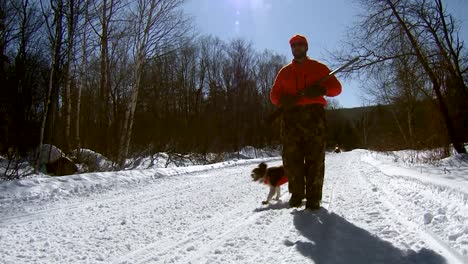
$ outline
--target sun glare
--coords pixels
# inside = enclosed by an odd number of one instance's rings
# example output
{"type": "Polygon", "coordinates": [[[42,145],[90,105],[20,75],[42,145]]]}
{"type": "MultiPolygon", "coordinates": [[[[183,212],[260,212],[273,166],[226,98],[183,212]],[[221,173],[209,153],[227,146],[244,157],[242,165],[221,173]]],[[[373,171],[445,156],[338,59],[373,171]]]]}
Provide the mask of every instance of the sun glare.
{"type": "Polygon", "coordinates": [[[271,4],[264,0],[227,0],[232,7],[238,12],[240,10],[245,9],[249,9],[254,11],[257,10],[267,9],[271,7],[271,4]]]}

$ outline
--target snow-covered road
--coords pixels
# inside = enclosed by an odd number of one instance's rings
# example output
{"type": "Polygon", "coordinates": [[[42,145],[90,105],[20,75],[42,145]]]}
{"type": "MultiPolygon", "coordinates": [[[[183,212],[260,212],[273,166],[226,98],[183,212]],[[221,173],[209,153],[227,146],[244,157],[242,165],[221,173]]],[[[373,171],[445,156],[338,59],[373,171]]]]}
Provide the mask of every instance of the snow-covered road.
{"type": "MultiPolygon", "coordinates": [[[[132,179],[107,186],[111,180],[96,182],[92,180],[113,177],[112,173],[87,177],[77,175],[67,179],[54,178],[47,181],[29,180],[1,185],[0,190],[10,190],[0,195],[0,263],[277,263],[468,263],[468,221],[467,194],[459,188],[387,173],[364,151],[327,155],[323,208],[315,212],[287,208],[287,187],[283,186],[282,200],[266,206],[260,205],[268,191],[266,187],[251,181],[250,172],[259,161],[252,161],[193,169],[173,169],[170,173],[154,170],[114,173],[115,178],[132,179]]],[[[270,159],[268,165],[278,165],[282,161],[270,159]]]]}

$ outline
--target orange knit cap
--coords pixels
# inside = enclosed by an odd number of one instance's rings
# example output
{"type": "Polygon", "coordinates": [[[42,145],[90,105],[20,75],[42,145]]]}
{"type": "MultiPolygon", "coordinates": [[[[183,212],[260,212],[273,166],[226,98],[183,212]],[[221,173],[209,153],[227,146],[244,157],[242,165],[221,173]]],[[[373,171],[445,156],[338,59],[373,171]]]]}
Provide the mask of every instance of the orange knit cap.
{"type": "Polygon", "coordinates": [[[298,35],[294,35],[289,41],[290,45],[299,43],[300,44],[305,44],[308,48],[308,43],[306,37],[302,35],[296,34],[298,35]]]}

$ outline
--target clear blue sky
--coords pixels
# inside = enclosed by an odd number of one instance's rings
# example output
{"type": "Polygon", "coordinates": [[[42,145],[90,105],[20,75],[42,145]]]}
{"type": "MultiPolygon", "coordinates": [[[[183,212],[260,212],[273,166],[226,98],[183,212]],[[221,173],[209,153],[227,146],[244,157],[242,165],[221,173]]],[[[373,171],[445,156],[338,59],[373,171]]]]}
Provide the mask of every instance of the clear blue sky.
{"type": "MultiPolygon", "coordinates": [[[[285,55],[288,59],[292,59],[291,53],[288,41],[292,35],[299,33],[308,37],[309,47],[308,55],[312,58],[324,61],[328,61],[327,52],[338,49],[344,39],[346,30],[358,19],[357,15],[361,12],[353,0],[187,0],[185,7],[185,12],[194,18],[198,31],[202,34],[211,34],[228,41],[234,38],[240,37],[252,42],[255,49],[260,51],[266,49],[285,55]]],[[[356,107],[361,105],[361,92],[357,81],[347,80],[342,80],[343,88],[343,93],[336,98],[343,107],[356,107]]],[[[468,33],[468,19],[466,11],[468,7],[468,0],[446,0],[449,8],[462,24],[462,39],[467,39],[468,33]]]]}

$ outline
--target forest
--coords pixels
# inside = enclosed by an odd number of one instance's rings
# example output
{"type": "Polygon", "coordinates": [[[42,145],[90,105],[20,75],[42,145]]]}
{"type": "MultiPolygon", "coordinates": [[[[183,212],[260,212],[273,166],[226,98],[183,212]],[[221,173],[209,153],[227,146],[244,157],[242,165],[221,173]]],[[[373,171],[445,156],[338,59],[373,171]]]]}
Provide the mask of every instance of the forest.
{"type": "MultiPolygon", "coordinates": [[[[286,54],[277,54],[269,50],[255,50],[252,43],[245,39],[223,40],[217,37],[198,34],[193,22],[183,11],[184,0],[0,0],[0,155],[9,159],[40,159],[38,149],[44,144],[55,145],[67,154],[76,149],[91,149],[109,158],[122,168],[126,159],[161,152],[182,153],[205,153],[234,152],[246,146],[260,148],[280,145],[279,121],[269,125],[264,121],[274,108],[269,99],[269,92],[278,71],[288,62],[286,54]]],[[[327,146],[332,149],[336,144],[346,150],[361,148],[381,150],[424,149],[453,146],[458,153],[464,152],[463,143],[468,141],[468,104],[467,71],[468,59],[463,40],[459,36],[460,27],[457,19],[449,14],[441,0],[415,0],[393,1],[363,0],[359,2],[366,11],[344,41],[342,50],[330,52],[330,67],[338,66],[358,55],[361,60],[351,67],[342,78],[359,78],[366,101],[361,108],[343,109],[334,98],[327,107],[328,127],[327,146]]]]}

